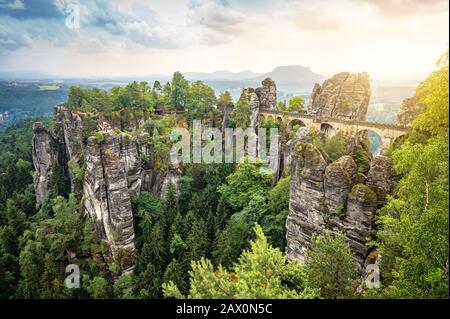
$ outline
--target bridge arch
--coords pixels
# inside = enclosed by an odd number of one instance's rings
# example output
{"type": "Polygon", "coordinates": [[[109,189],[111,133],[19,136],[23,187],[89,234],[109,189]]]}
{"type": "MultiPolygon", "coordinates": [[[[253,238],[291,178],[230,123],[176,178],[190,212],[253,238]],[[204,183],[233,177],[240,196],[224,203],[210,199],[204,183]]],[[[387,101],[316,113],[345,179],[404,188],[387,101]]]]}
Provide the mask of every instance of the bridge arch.
{"type": "Polygon", "coordinates": [[[359,141],[365,143],[369,151],[372,155],[380,155],[383,150],[385,140],[384,140],[382,132],[376,129],[363,128],[363,129],[358,130],[357,135],[357,139],[358,137],[359,141]]]}
{"type": "Polygon", "coordinates": [[[296,126],[302,127],[306,127],[307,126],[305,122],[299,119],[293,119],[289,121],[288,125],[288,129],[289,131],[293,131],[296,126]]]}
{"type": "Polygon", "coordinates": [[[336,135],[337,131],[335,127],[332,125],[328,123],[321,123],[320,126],[320,131],[324,133],[327,137],[331,137],[335,135],[336,135]]]}

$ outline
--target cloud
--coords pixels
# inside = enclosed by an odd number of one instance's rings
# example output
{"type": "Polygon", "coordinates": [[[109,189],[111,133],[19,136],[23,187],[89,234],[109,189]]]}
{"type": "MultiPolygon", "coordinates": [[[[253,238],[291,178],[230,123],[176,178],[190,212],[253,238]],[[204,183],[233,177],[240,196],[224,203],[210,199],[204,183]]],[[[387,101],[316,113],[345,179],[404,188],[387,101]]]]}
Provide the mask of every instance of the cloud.
{"type": "Polygon", "coordinates": [[[427,14],[445,11],[448,11],[449,4],[448,0],[382,0],[369,0],[369,3],[376,5],[378,8],[381,16],[388,17],[396,17],[427,14]]]}
{"type": "Polygon", "coordinates": [[[62,13],[55,4],[55,2],[50,0],[19,0],[7,1],[3,0],[0,4],[1,9],[2,7],[1,15],[6,15],[19,20],[44,18],[42,19],[55,19],[64,17],[62,13]]]}
{"type": "Polygon", "coordinates": [[[207,43],[211,45],[216,45],[229,42],[235,36],[237,36],[245,31],[247,18],[243,13],[232,8],[227,1],[204,1],[198,2],[191,2],[190,9],[187,15],[190,25],[199,29],[201,43],[207,43]]]}
{"type": "Polygon", "coordinates": [[[10,1],[4,0],[0,0],[0,8],[3,9],[18,10],[26,8],[22,0],[14,0],[10,1]]]}

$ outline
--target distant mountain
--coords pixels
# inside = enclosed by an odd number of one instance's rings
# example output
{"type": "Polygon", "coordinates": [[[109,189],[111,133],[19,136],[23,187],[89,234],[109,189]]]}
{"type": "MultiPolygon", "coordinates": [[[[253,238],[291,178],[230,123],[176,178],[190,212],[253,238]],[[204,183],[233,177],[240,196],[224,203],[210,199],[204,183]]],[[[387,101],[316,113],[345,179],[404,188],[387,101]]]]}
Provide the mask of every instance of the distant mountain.
{"type": "Polygon", "coordinates": [[[208,73],[198,72],[188,72],[184,73],[185,77],[190,80],[218,80],[237,81],[241,81],[255,78],[261,75],[261,73],[257,73],[247,70],[239,72],[233,72],[225,70],[217,71],[208,73]]]}
{"type": "Polygon", "coordinates": [[[314,84],[314,83],[322,81],[324,77],[320,75],[313,72],[310,67],[306,67],[299,65],[292,65],[288,66],[281,66],[277,67],[272,71],[268,73],[263,75],[262,78],[269,77],[273,79],[277,85],[280,90],[290,92],[295,92],[299,90],[311,90],[314,84]]]}
{"type": "Polygon", "coordinates": [[[44,73],[32,72],[0,72],[0,80],[4,81],[8,81],[37,80],[45,80],[54,79],[57,78],[53,75],[48,74],[44,73]]]}
{"type": "Polygon", "coordinates": [[[241,72],[233,72],[224,70],[207,73],[197,72],[187,72],[183,75],[190,80],[201,80],[206,82],[214,87],[220,86],[221,89],[228,87],[231,89],[253,86],[258,86],[264,78],[270,77],[276,82],[278,90],[288,94],[310,93],[315,82],[323,81],[324,77],[313,72],[310,67],[306,67],[300,65],[278,66],[273,71],[266,73],[257,73],[246,70],[241,72]]]}

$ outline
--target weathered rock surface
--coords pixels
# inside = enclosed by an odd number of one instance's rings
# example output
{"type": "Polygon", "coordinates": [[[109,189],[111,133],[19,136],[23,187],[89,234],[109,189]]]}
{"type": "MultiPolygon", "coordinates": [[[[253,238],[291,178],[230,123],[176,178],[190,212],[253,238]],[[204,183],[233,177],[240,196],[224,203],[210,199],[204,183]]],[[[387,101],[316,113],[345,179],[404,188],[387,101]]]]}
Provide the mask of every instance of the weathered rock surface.
{"type": "Polygon", "coordinates": [[[355,163],[351,156],[343,156],[338,160],[328,165],[325,171],[324,182],[325,203],[330,214],[339,215],[344,211],[347,199],[356,177],[357,168],[355,163]]]}
{"type": "Polygon", "coordinates": [[[127,187],[132,195],[136,195],[140,192],[142,184],[142,165],[138,151],[138,148],[136,138],[131,136],[127,134],[121,134],[120,139],[120,144],[119,160],[121,161],[125,171],[127,183],[127,187]]]}
{"type": "Polygon", "coordinates": [[[380,205],[384,202],[386,195],[392,191],[393,187],[393,164],[392,159],[386,156],[379,155],[374,157],[371,162],[369,171],[367,177],[367,184],[376,194],[380,205]]]}
{"type": "Polygon", "coordinates": [[[307,143],[300,143],[295,146],[292,156],[291,165],[291,179],[290,190],[289,213],[286,223],[287,230],[286,235],[287,241],[286,252],[289,258],[304,261],[306,254],[306,250],[310,243],[314,234],[320,233],[325,229],[324,208],[324,175],[327,164],[321,153],[314,145],[307,143]]]}
{"type": "Polygon", "coordinates": [[[287,230],[286,235],[287,241],[286,252],[289,258],[304,261],[307,257],[306,253],[313,237],[326,231],[344,234],[351,249],[360,265],[363,265],[368,253],[366,244],[371,234],[374,211],[384,203],[385,195],[391,191],[392,185],[392,162],[386,156],[377,156],[373,158],[366,182],[365,176],[357,171],[357,167],[352,157],[346,155],[331,163],[324,156],[317,147],[309,143],[309,136],[300,132],[297,139],[293,139],[290,152],[291,180],[290,190],[289,213],[286,223],[287,230]]]}
{"type": "Polygon", "coordinates": [[[261,108],[265,108],[274,109],[276,108],[277,101],[276,90],[276,85],[274,81],[270,78],[267,78],[262,81],[262,87],[256,89],[256,93],[257,93],[261,108]]]}
{"type": "Polygon", "coordinates": [[[346,120],[356,119],[357,120],[365,120],[370,98],[370,87],[369,76],[367,72],[359,73],[353,73],[343,72],[335,75],[326,81],[321,85],[315,83],[308,108],[308,113],[320,118],[324,118],[329,117],[346,120]]]}
{"type": "MultiPolygon", "coordinates": [[[[77,114],[72,112],[61,105],[55,107],[55,128],[58,140],[61,144],[67,161],[74,161],[78,166],[82,165],[83,159],[83,127],[81,117],[77,114]]],[[[68,170],[71,183],[71,192],[77,193],[81,192],[80,185],[76,180],[75,174],[72,170],[69,164],[68,170]]]]}
{"type": "Polygon", "coordinates": [[[126,271],[133,267],[133,259],[135,252],[134,240],[133,217],[131,207],[131,198],[127,183],[127,175],[125,163],[120,160],[120,137],[113,133],[104,133],[104,142],[98,143],[94,137],[89,138],[86,150],[86,170],[83,188],[84,202],[85,211],[95,220],[100,237],[108,243],[114,258],[121,265],[122,269],[126,271]]]}
{"type": "Polygon", "coordinates": [[[422,112],[426,107],[425,105],[419,103],[416,97],[411,97],[404,100],[403,101],[399,111],[397,114],[397,122],[398,124],[407,126],[411,125],[412,121],[416,118],[418,114],[422,112]]]}
{"type": "Polygon", "coordinates": [[[44,202],[48,195],[49,189],[48,185],[54,169],[56,165],[61,165],[63,160],[61,152],[61,145],[43,125],[40,121],[33,124],[32,151],[32,157],[35,170],[36,173],[34,181],[34,186],[37,204],[39,205],[44,202]]]}
{"type": "Polygon", "coordinates": [[[260,120],[259,111],[260,103],[257,93],[256,95],[256,90],[252,88],[247,88],[246,91],[247,98],[250,111],[250,126],[256,134],[258,130],[260,125],[260,120]]]}
{"type": "Polygon", "coordinates": [[[42,204],[48,195],[48,184],[55,165],[59,165],[70,178],[72,191],[83,195],[84,210],[95,222],[99,237],[107,243],[110,249],[110,254],[106,254],[105,258],[110,262],[114,261],[119,263],[124,272],[133,269],[133,258],[135,253],[133,219],[131,207],[131,197],[142,191],[147,191],[163,198],[170,183],[174,185],[176,194],[179,194],[179,180],[182,174],[178,169],[172,168],[162,176],[159,171],[152,167],[153,149],[149,141],[150,137],[148,133],[144,133],[137,136],[126,133],[116,132],[110,123],[103,118],[95,118],[101,133],[101,138],[88,137],[87,142],[83,140],[83,124],[85,114],[73,112],[62,106],[56,106],[55,111],[55,134],[53,135],[44,128],[41,123],[35,123],[33,130],[33,161],[36,172],[35,186],[37,203],[42,204]],[[83,181],[76,180],[75,175],[68,167],[69,161],[77,164],[80,170],[85,167],[83,181]]]}
{"type": "Polygon", "coordinates": [[[224,132],[228,122],[229,122],[231,113],[232,113],[234,107],[233,103],[229,103],[227,104],[219,104],[218,107],[221,111],[223,115],[222,114],[221,127],[221,131],[224,132]]]}

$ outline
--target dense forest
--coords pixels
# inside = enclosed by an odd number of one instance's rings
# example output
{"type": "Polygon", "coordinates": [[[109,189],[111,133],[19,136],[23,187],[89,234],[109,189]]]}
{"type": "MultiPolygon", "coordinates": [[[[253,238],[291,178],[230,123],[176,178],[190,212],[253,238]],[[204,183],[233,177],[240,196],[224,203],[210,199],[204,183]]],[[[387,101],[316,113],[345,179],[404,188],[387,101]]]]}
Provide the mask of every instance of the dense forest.
{"type": "MultiPolygon", "coordinates": [[[[235,164],[183,164],[179,197],[172,184],[163,199],[145,191],[132,198],[137,254],[133,272],[122,273],[119,266],[104,259],[105,245],[99,238],[91,219],[83,214],[81,195],[71,191],[69,178],[61,168],[55,167],[49,185],[50,195],[42,205],[36,206],[33,184],[32,142],[32,125],[37,119],[28,119],[6,129],[0,136],[0,298],[448,298],[448,216],[448,159],[449,66],[448,53],[439,60],[436,70],[416,89],[416,97],[427,107],[416,118],[402,143],[393,145],[388,152],[394,163],[396,184],[395,190],[383,208],[376,212],[376,230],[370,243],[372,255],[381,255],[381,287],[372,290],[365,286],[350,249],[343,236],[325,233],[314,238],[305,263],[299,263],[288,259],[284,252],[286,244],[285,226],[289,208],[290,176],[286,172],[274,186],[271,176],[260,173],[261,163],[245,160],[235,164]],[[69,289],[64,284],[66,266],[72,263],[79,265],[81,272],[80,289],[69,289]]],[[[142,161],[162,171],[167,170],[170,147],[169,133],[174,126],[191,127],[192,119],[199,119],[211,126],[246,127],[250,124],[249,106],[244,94],[235,103],[227,91],[216,97],[213,89],[201,81],[190,83],[177,71],[168,84],[136,82],[109,90],[70,88],[66,108],[94,116],[84,116],[84,144],[91,135],[101,143],[103,136],[94,117],[104,117],[123,135],[145,132],[150,135],[155,154],[152,158],[141,157],[142,161]],[[224,107],[230,104],[235,104],[228,123],[221,123],[224,107]]],[[[345,137],[340,134],[331,137],[314,135],[314,143],[333,160],[346,154],[345,137]]],[[[279,104],[279,111],[304,111],[304,100],[298,97],[290,106],[279,104]]],[[[78,180],[83,180],[85,169],[82,163],[69,163],[78,180]]],[[[368,164],[362,152],[356,160],[359,170],[368,164]]],[[[267,121],[262,127],[277,127],[285,132],[284,124],[267,121]]],[[[40,119],[50,131],[55,126],[51,118],[40,119]]]]}

